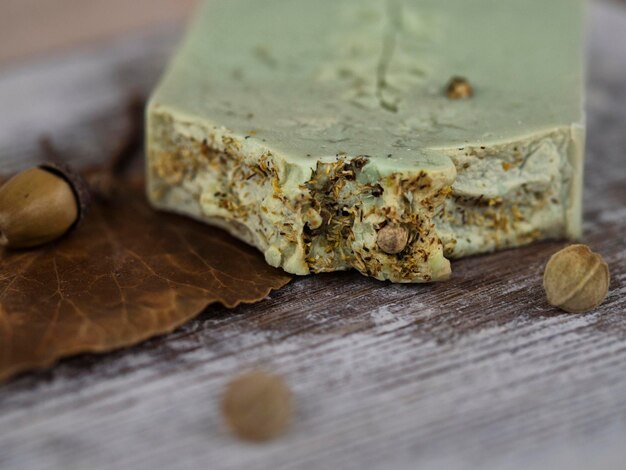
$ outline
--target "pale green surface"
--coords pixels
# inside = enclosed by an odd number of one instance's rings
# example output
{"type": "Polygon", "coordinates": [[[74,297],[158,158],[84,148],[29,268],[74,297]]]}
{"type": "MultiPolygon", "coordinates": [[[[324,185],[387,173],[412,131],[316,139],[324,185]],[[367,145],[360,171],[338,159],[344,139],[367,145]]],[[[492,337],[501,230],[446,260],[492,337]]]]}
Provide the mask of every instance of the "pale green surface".
{"type": "Polygon", "coordinates": [[[519,141],[582,121],[581,0],[314,0],[211,0],[203,7],[196,24],[152,101],[182,119],[200,120],[207,126],[225,127],[236,137],[258,132],[245,143],[252,148],[255,142],[295,163],[313,167],[318,158],[345,152],[348,156],[369,155],[380,173],[403,169],[435,168],[454,172],[445,148],[519,141]],[[441,92],[451,75],[465,75],[475,87],[476,95],[470,100],[450,101],[441,92]],[[377,83],[384,74],[388,88],[377,92],[377,83]],[[397,113],[388,110],[397,102],[397,113]]]}
{"type": "Polygon", "coordinates": [[[448,278],[450,271],[448,260],[547,239],[579,237],[584,130],[582,107],[582,0],[208,0],[151,100],[148,118],[149,195],[155,206],[187,214],[223,227],[262,250],[269,263],[297,274],[350,268],[394,282],[421,282],[448,278]],[[357,211],[346,235],[335,243],[327,234],[316,236],[311,249],[303,241],[311,195],[307,185],[318,164],[365,155],[370,158],[354,181],[346,182],[328,203],[357,211]],[[414,237],[406,248],[411,255],[389,256],[377,246],[377,232],[382,222],[404,224],[427,235],[414,237]],[[269,156],[278,178],[259,187],[231,171],[236,160],[254,166],[269,156]],[[190,156],[201,142],[228,157],[212,168],[196,167],[190,156]],[[472,99],[449,100],[444,89],[452,76],[465,76],[475,89],[472,99]],[[186,178],[172,179],[168,166],[180,159],[186,178]],[[366,184],[381,184],[382,197],[367,197],[366,184]],[[220,200],[224,193],[247,210],[237,210],[220,200]],[[429,184],[407,185],[425,175],[429,184]],[[286,224],[295,231],[290,236],[279,228],[286,224]],[[436,194],[445,194],[435,204],[428,199],[436,194]]]}

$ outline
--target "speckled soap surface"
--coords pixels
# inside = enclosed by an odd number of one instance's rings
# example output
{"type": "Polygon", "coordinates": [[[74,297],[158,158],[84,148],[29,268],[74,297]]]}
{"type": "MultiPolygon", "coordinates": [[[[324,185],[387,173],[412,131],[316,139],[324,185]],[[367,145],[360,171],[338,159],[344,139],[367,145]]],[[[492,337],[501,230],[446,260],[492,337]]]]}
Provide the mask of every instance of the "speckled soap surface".
{"type": "Polygon", "coordinates": [[[584,124],[582,112],[582,1],[446,0],[317,0],[212,0],[201,8],[189,33],[152,98],[148,118],[148,193],[155,206],[187,214],[220,226],[261,249],[270,263],[297,274],[355,268],[368,275],[400,282],[415,282],[445,279],[451,273],[448,259],[547,239],[579,236],[584,124]],[[376,239],[385,226],[406,232],[406,247],[398,253],[386,253],[376,239]],[[475,91],[470,99],[449,100],[443,89],[452,76],[466,76],[475,91]]]}

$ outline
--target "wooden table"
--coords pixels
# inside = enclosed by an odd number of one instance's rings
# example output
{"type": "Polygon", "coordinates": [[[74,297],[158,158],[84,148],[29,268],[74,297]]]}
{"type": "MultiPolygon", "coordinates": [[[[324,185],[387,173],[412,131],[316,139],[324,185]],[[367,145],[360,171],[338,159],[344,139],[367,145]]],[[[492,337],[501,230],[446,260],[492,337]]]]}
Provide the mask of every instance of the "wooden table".
{"type": "MultiPolygon", "coordinates": [[[[363,469],[464,469],[524,469],[529,468],[626,469],[626,248],[626,14],[615,6],[603,5],[592,8],[587,109],[589,130],[585,190],[585,243],[606,256],[613,278],[607,301],[593,313],[569,316],[546,305],[540,281],[545,261],[562,243],[546,243],[455,262],[453,281],[432,285],[389,285],[350,272],[300,278],[259,304],[229,311],[216,305],[174,333],[128,349],[101,356],[88,355],[66,360],[48,372],[28,374],[0,387],[0,469],[257,469],[363,469]],[[260,366],[283,375],[295,392],[297,413],[293,429],[280,440],[260,446],[243,443],[226,432],[217,404],[224,385],[235,373],[260,366]]],[[[102,145],[120,133],[121,102],[131,89],[150,90],[180,34],[180,28],[166,26],[154,31],[120,38],[99,46],[85,47],[48,58],[15,63],[0,70],[0,161],[3,172],[10,172],[37,161],[35,140],[42,131],[51,132],[70,153],[91,161],[102,157],[102,145]]]]}

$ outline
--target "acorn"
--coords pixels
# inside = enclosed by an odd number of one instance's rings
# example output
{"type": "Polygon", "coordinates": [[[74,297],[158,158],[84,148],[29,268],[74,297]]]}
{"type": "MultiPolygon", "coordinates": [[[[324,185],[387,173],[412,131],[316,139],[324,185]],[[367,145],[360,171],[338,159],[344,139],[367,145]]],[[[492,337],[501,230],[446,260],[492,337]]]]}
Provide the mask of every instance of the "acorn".
{"type": "Polygon", "coordinates": [[[86,214],[90,201],[89,191],[83,179],[66,165],[59,163],[48,163],[26,170],[9,179],[0,189],[0,246],[11,248],[28,248],[46,244],[59,238],[78,226],[86,214]]]}

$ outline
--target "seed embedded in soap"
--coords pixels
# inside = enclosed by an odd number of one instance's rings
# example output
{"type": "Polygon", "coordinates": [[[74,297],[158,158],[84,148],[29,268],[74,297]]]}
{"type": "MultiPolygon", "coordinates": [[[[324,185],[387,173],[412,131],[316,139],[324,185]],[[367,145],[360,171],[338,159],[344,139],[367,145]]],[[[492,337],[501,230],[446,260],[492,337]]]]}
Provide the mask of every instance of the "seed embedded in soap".
{"type": "Polygon", "coordinates": [[[290,389],[281,377],[261,371],[251,371],[237,377],[229,383],[223,396],[222,407],[223,414],[230,429],[241,438],[252,441],[265,441],[276,437],[283,433],[291,424],[293,413],[292,395],[290,389]]]}
{"type": "Polygon", "coordinates": [[[548,262],[545,269],[543,283],[549,304],[571,313],[581,313],[592,309],[600,305],[607,295],[610,281],[610,276],[607,264],[599,254],[593,252],[585,245],[577,244],[564,248],[553,255],[548,262]]]}
{"type": "Polygon", "coordinates": [[[381,250],[388,254],[397,254],[404,250],[408,242],[408,230],[402,226],[394,224],[389,224],[378,231],[377,240],[377,244],[381,250]]]}
{"type": "Polygon", "coordinates": [[[457,76],[450,79],[446,88],[446,94],[449,99],[455,100],[468,98],[473,96],[473,89],[467,78],[457,76]]]}

